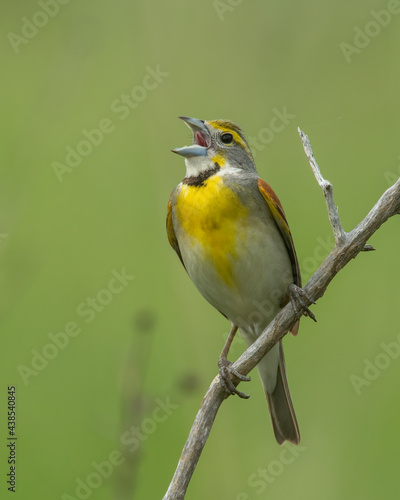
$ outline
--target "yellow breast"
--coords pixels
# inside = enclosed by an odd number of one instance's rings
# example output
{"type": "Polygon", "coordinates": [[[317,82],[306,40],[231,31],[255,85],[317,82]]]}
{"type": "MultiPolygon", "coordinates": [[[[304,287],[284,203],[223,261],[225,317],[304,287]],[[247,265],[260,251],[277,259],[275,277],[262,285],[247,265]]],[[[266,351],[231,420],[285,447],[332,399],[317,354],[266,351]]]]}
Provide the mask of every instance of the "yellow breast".
{"type": "Polygon", "coordinates": [[[224,282],[232,286],[232,261],[237,257],[239,244],[244,235],[245,222],[248,214],[247,208],[241,203],[239,198],[233,190],[224,184],[224,179],[219,176],[214,176],[207,179],[202,186],[192,186],[183,184],[176,200],[175,212],[184,235],[189,238],[184,239],[193,245],[200,244],[204,250],[203,254],[208,263],[213,263],[224,282]]]}

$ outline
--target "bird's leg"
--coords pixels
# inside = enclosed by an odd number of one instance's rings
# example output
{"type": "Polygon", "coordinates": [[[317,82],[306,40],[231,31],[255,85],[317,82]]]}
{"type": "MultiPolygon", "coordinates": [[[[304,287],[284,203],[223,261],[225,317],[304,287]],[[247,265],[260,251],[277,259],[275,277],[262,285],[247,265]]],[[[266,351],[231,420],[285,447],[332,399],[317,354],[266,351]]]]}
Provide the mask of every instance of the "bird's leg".
{"type": "Polygon", "coordinates": [[[299,320],[301,316],[299,312],[299,308],[304,308],[304,315],[309,317],[316,322],[316,318],[313,312],[308,308],[307,303],[308,302],[315,304],[315,301],[310,297],[308,295],[302,288],[294,284],[290,284],[288,288],[288,293],[290,301],[297,316],[299,320]]]}
{"type": "Polygon", "coordinates": [[[240,397],[246,399],[250,396],[238,390],[232,381],[230,375],[234,375],[242,381],[249,381],[252,379],[241,374],[236,370],[232,367],[232,363],[227,358],[229,350],[235,335],[238,329],[238,327],[232,324],[232,327],[223,349],[220,355],[218,362],[219,372],[221,381],[226,391],[230,394],[236,394],[240,397]]]}

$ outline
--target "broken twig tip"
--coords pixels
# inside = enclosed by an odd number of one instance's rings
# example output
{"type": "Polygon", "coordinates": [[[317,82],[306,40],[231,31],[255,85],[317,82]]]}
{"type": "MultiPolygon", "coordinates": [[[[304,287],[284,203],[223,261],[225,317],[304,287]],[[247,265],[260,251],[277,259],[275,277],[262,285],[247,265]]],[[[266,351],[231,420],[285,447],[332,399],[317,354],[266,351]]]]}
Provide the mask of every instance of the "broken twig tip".
{"type": "Polygon", "coordinates": [[[376,250],[372,245],[366,244],[362,250],[362,251],[366,252],[370,251],[374,251],[376,250]]]}

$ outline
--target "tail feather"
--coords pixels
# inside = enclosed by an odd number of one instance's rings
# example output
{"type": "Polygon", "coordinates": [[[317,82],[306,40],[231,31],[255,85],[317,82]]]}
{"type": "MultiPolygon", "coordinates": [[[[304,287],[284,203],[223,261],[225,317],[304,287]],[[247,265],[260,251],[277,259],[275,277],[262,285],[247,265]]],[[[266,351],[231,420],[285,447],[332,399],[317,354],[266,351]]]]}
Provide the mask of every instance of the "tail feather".
{"type": "Polygon", "coordinates": [[[289,389],[286,375],[285,362],[281,340],[278,345],[273,348],[259,364],[259,371],[263,384],[269,408],[275,436],[279,444],[283,444],[285,440],[297,445],[300,441],[300,435],[297,421],[292,402],[289,389]],[[271,368],[275,365],[276,369],[275,382],[271,389],[271,368]]]}
{"type": "MultiPolygon", "coordinates": [[[[291,398],[287,380],[282,341],[279,341],[266,355],[257,366],[264,389],[274,430],[275,436],[279,444],[289,441],[297,445],[300,441],[300,434],[296,417],[291,398]]],[[[251,345],[257,337],[245,331],[241,330],[241,332],[248,345],[251,345]]],[[[294,332],[297,333],[298,324],[294,332]]]]}

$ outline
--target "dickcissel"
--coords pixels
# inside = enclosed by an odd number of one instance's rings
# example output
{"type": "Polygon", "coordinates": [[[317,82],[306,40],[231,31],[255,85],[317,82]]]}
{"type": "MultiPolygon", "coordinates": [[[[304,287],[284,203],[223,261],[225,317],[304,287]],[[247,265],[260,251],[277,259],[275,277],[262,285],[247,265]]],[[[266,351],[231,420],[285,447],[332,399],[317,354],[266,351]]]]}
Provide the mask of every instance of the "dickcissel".
{"type": "MultiPolygon", "coordinates": [[[[173,190],[169,202],[167,216],[167,231],[170,244],[176,252],[189,276],[204,298],[231,322],[231,331],[218,363],[222,381],[229,392],[247,397],[232,384],[229,374],[230,363],[227,359],[229,347],[238,328],[249,346],[255,341],[289,299],[290,284],[301,287],[300,271],[292,238],[283,208],[277,196],[268,184],[259,178],[251,151],[242,131],[237,125],[227,120],[217,120],[205,121],[188,117],[180,117],[193,131],[193,144],[171,151],[185,157],[186,175],[182,182],[173,190]]],[[[279,341],[257,365],[267,399],[275,436],[280,445],[286,440],[295,444],[299,443],[300,435],[287,381],[282,341],[279,341]]],[[[298,320],[291,331],[296,335],[299,325],[298,320]]],[[[237,372],[236,376],[243,380],[250,380],[237,372]]]]}

